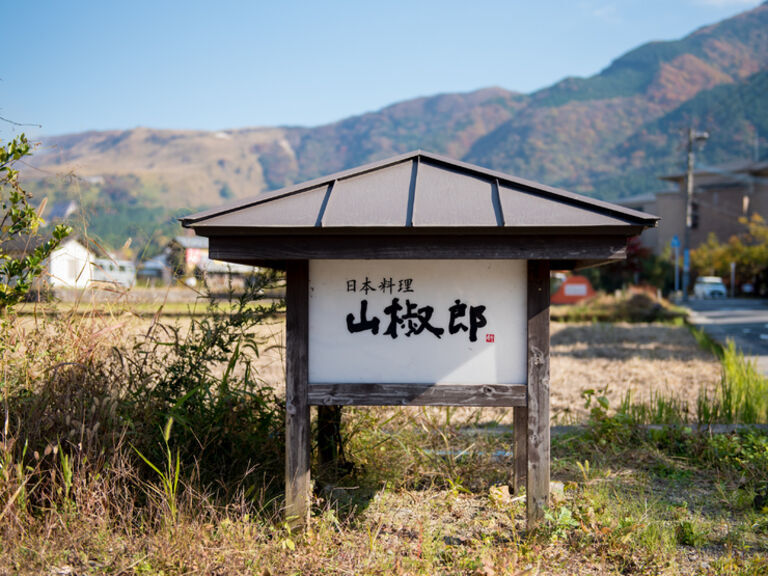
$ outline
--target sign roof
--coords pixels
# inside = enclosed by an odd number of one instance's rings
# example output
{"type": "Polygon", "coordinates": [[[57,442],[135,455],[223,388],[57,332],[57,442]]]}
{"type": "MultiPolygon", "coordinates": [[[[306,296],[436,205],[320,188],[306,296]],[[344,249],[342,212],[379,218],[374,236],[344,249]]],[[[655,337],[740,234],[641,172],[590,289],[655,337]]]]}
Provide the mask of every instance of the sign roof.
{"type": "Polygon", "coordinates": [[[644,228],[655,226],[659,217],[422,151],[416,151],[272,192],[256,196],[182,218],[182,224],[207,237],[234,231],[240,233],[282,231],[309,233],[336,230],[352,231],[364,234],[368,231],[385,231],[389,234],[407,233],[413,229],[448,230],[466,229],[529,232],[578,231],[607,232],[634,235],[644,228]]]}

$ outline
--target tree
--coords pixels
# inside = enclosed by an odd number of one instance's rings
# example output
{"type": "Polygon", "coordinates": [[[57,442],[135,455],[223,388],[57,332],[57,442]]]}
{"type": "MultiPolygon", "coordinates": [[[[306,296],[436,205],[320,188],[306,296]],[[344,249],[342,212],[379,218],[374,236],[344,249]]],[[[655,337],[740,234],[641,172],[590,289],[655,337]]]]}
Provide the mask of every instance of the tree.
{"type": "Polygon", "coordinates": [[[742,234],[731,237],[727,243],[721,243],[711,234],[706,243],[693,250],[691,254],[692,267],[700,274],[707,275],[730,276],[730,264],[735,262],[736,280],[737,285],[745,283],[755,283],[760,275],[768,268],[768,225],[760,215],[755,214],[748,220],[744,217],[739,221],[746,226],[746,231],[742,234]]]}
{"type": "Polygon", "coordinates": [[[583,273],[596,289],[608,292],[624,288],[629,285],[644,284],[654,286],[665,291],[671,290],[672,265],[668,258],[655,256],[650,249],[642,244],[639,237],[634,237],[629,239],[627,246],[626,259],[604,266],[587,269],[583,273]]]}
{"type": "Polygon", "coordinates": [[[63,224],[55,226],[49,239],[39,242],[35,241],[40,225],[44,222],[40,215],[30,203],[31,197],[20,185],[15,164],[26,156],[31,155],[31,148],[26,136],[22,134],[4,146],[0,146],[0,200],[2,207],[2,219],[0,223],[0,312],[6,311],[24,299],[31,288],[34,281],[44,271],[44,262],[69,234],[72,230],[63,224]]]}

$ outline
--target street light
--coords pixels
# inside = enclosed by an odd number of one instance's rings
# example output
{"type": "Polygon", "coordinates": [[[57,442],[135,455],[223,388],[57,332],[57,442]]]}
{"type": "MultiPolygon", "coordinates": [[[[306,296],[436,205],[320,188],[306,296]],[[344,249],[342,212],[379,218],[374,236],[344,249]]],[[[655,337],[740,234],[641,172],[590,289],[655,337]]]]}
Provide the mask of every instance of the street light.
{"type": "Polygon", "coordinates": [[[687,155],[686,194],[685,225],[683,247],[683,301],[688,301],[688,293],[690,282],[690,237],[692,226],[693,192],[694,190],[694,163],[695,157],[694,144],[706,141],[709,137],[709,132],[697,131],[690,127],[688,132],[687,155]]]}

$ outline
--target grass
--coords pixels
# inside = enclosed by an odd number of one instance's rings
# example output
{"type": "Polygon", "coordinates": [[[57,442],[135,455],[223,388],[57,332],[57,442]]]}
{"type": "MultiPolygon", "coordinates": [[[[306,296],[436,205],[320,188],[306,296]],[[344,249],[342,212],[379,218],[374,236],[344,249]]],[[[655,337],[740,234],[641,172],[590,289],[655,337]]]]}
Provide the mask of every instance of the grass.
{"type": "MultiPolygon", "coordinates": [[[[148,302],[54,302],[44,307],[47,315],[57,315],[65,317],[76,316],[85,316],[96,314],[115,316],[126,313],[136,317],[151,318],[156,316],[167,317],[206,317],[209,313],[206,298],[199,298],[195,301],[167,302],[161,304],[148,302]]],[[[39,303],[26,303],[18,308],[18,315],[24,317],[34,316],[40,313],[41,307],[39,303]]],[[[221,311],[232,312],[237,310],[236,303],[225,300],[218,305],[221,311]]],[[[271,299],[262,299],[258,305],[268,308],[281,302],[271,299]]]]}
{"type": "Polygon", "coordinates": [[[356,467],[350,476],[316,488],[311,527],[307,532],[292,532],[271,503],[243,492],[224,503],[199,490],[193,469],[182,467],[176,522],[168,525],[163,503],[146,496],[150,491],[135,464],[113,459],[99,478],[89,464],[74,457],[74,479],[70,507],[55,497],[43,507],[14,508],[11,522],[2,526],[0,573],[45,573],[69,570],[78,574],[182,574],[191,573],[266,574],[528,574],[765,574],[768,567],[768,511],[758,507],[768,456],[768,436],[758,433],[708,437],[672,428],[653,434],[635,428],[623,443],[594,431],[557,436],[553,444],[553,477],[565,487],[554,499],[545,522],[533,533],[525,532],[524,503],[503,490],[510,462],[493,454],[510,438],[468,436],[461,434],[465,420],[405,409],[395,417],[381,408],[348,412],[345,429],[367,423],[349,443],[356,467]],[[447,441],[458,453],[437,458],[425,455],[447,441]],[[439,425],[445,438],[434,438],[432,426],[439,425]]]}
{"type": "Polygon", "coordinates": [[[721,375],[719,384],[713,391],[702,388],[694,407],[677,397],[653,391],[646,402],[636,402],[630,390],[623,397],[613,416],[609,418],[607,400],[594,390],[585,390],[586,407],[591,407],[591,423],[606,421],[623,430],[627,426],[652,425],[670,425],[675,426],[695,424],[700,427],[722,424],[768,424],[768,378],[759,371],[754,362],[750,360],[729,340],[723,348],[699,330],[690,328],[701,345],[719,357],[721,364],[721,375]]]}
{"type": "MultiPolygon", "coordinates": [[[[266,345],[255,337],[257,324],[271,313],[245,299],[191,318],[185,328],[156,321],[142,334],[129,338],[111,314],[41,314],[37,326],[24,326],[8,317],[2,327],[3,420],[0,441],[0,575],[9,574],[558,574],[768,574],[768,434],[756,428],[729,434],[698,433],[693,425],[703,414],[658,394],[642,405],[629,396],[613,408],[598,390],[585,394],[588,416],[584,425],[552,439],[552,477],[559,483],[544,523],[531,533],[525,527],[525,500],[511,492],[511,430],[487,425],[494,416],[483,410],[390,408],[345,409],[343,423],[347,466],[338,474],[315,474],[311,525],[306,532],[294,532],[282,517],[283,400],[260,382],[253,361],[266,345]]],[[[764,383],[736,351],[723,350],[723,382],[716,395],[704,398],[710,423],[726,420],[764,422],[764,383]]]]}
{"type": "Polygon", "coordinates": [[[160,486],[153,482],[147,482],[148,489],[156,495],[167,508],[168,515],[167,519],[171,524],[175,524],[178,518],[178,508],[177,501],[181,464],[178,450],[173,454],[169,445],[170,436],[174,418],[170,417],[163,430],[164,458],[163,464],[159,467],[153,463],[136,448],[134,450],[141,460],[155,472],[160,482],[160,486]]]}
{"type": "MultiPolygon", "coordinates": [[[[722,355],[723,375],[720,392],[719,407],[721,414],[720,419],[727,422],[760,423],[768,422],[768,379],[759,372],[755,363],[744,358],[743,353],[736,349],[733,341],[729,341],[723,350],[722,355]]],[[[715,413],[714,418],[718,418],[715,413]]]]}
{"type": "Polygon", "coordinates": [[[747,424],[768,423],[768,378],[759,371],[755,362],[745,357],[742,351],[737,348],[731,339],[723,346],[713,340],[701,330],[691,327],[692,332],[702,348],[709,350],[720,359],[722,370],[720,383],[716,390],[710,393],[704,390],[697,403],[699,421],[705,423],[736,423],[747,424]]]}

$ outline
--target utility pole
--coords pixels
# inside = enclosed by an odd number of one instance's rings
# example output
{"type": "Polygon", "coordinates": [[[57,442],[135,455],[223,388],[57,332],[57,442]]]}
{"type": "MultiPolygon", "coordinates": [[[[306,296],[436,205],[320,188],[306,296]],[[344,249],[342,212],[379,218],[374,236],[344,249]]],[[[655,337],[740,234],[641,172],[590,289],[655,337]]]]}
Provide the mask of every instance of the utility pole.
{"type": "Polygon", "coordinates": [[[688,292],[690,284],[690,238],[692,226],[693,199],[694,185],[694,170],[695,152],[694,147],[695,143],[706,141],[709,137],[709,132],[697,131],[691,126],[688,131],[687,154],[686,193],[685,216],[685,224],[683,246],[683,278],[682,295],[684,303],[688,301],[688,292]]]}
{"type": "Polygon", "coordinates": [[[680,283],[679,258],[680,246],[681,244],[678,236],[676,234],[671,241],[670,244],[674,251],[674,293],[676,299],[680,289],[680,283]]]}

